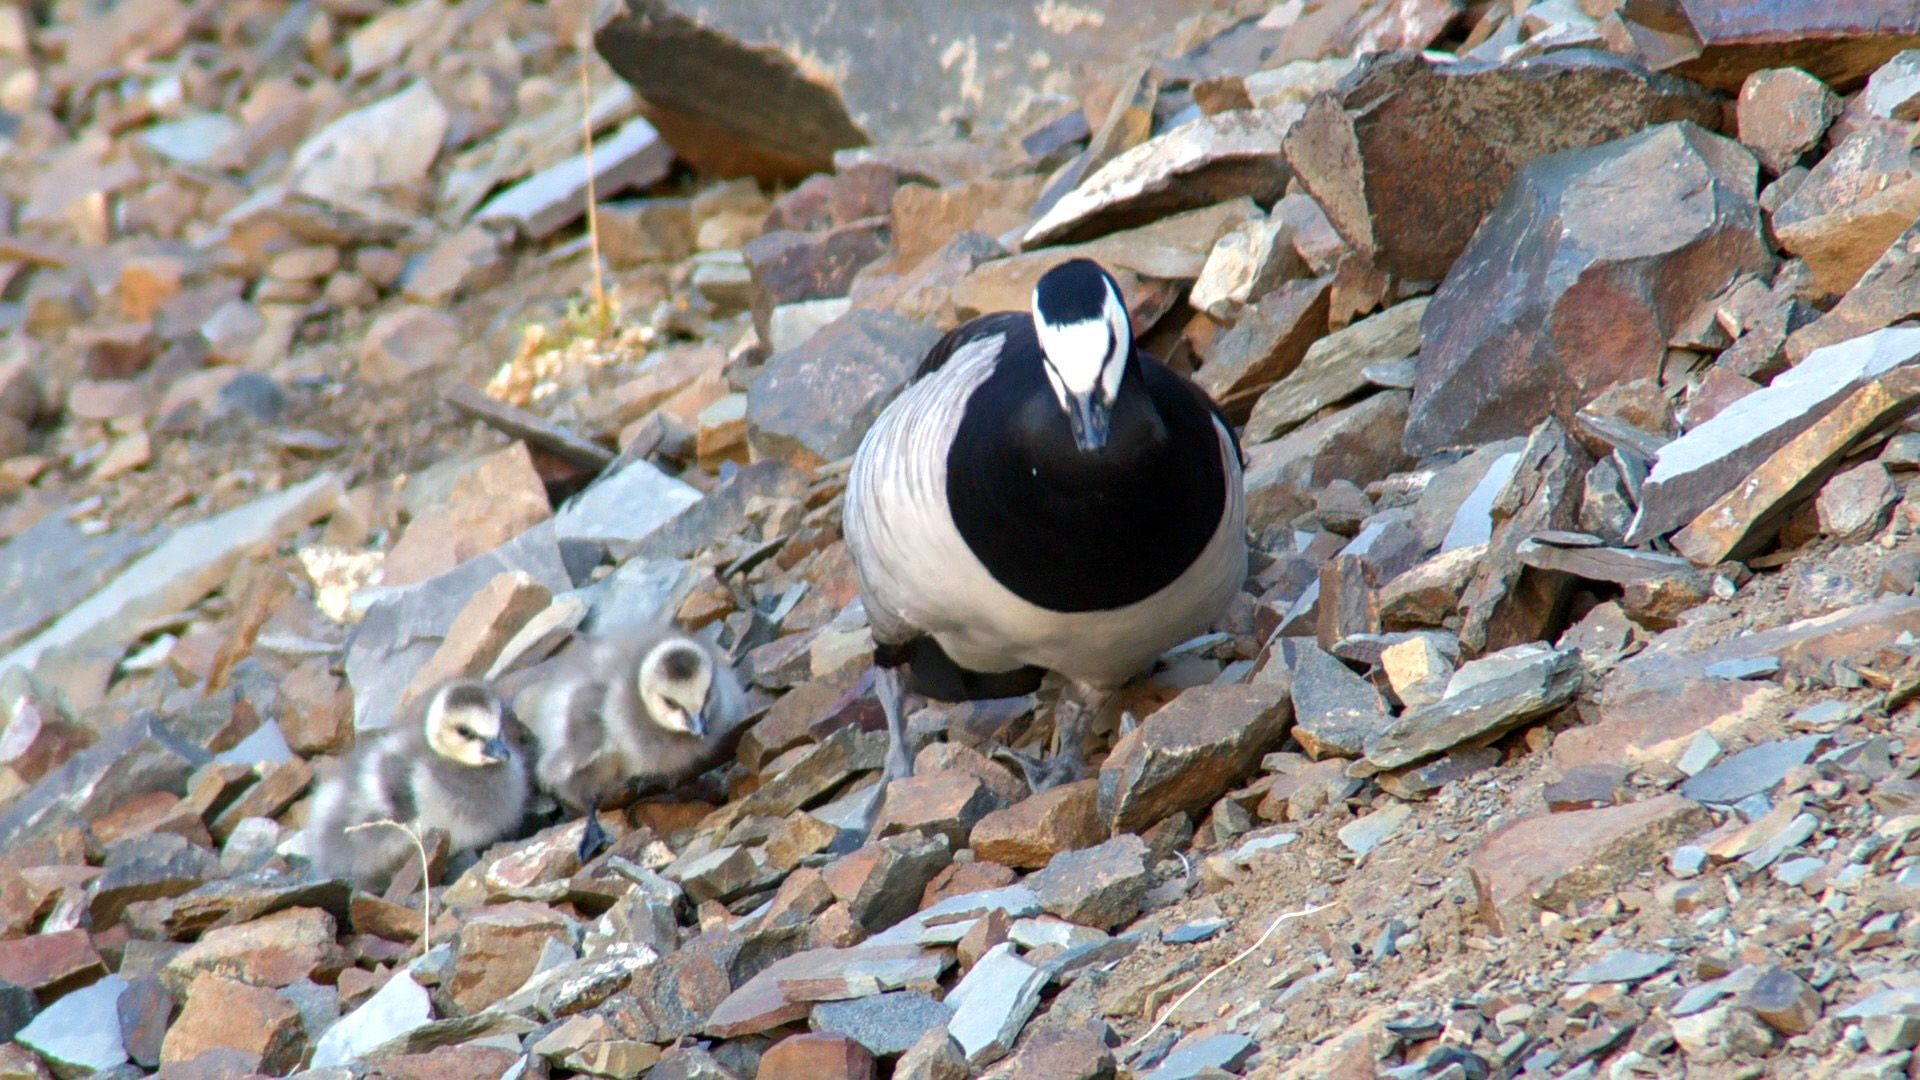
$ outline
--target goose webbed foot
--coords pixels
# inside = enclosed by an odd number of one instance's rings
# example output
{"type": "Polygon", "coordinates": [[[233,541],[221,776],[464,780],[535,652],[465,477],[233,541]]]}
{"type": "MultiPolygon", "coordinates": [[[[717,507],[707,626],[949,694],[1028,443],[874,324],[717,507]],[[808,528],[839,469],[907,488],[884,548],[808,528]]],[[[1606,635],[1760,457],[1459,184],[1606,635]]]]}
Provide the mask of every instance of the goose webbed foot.
{"type": "Polygon", "coordinates": [[[610,838],[598,821],[597,804],[588,806],[584,818],[585,824],[577,851],[580,862],[584,865],[612,843],[610,838]]]}
{"type": "Polygon", "coordinates": [[[1046,759],[1000,746],[993,751],[992,757],[1009,762],[1019,769],[1030,791],[1037,793],[1085,778],[1086,768],[1079,754],[1060,753],[1046,759]]]}

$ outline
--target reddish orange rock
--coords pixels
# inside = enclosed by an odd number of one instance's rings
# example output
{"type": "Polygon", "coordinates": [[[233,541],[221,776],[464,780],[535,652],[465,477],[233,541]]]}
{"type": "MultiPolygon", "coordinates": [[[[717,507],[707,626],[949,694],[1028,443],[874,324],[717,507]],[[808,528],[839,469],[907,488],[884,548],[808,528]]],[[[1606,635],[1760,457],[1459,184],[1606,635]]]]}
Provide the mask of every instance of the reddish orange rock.
{"type": "Polygon", "coordinates": [[[821,1032],[791,1036],[770,1048],[761,1060],[760,1075],[791,1078],[795,1080],[868,1080],[876,1074],[873,1055],[858,1043],[843,1035],[821,1032]]]}

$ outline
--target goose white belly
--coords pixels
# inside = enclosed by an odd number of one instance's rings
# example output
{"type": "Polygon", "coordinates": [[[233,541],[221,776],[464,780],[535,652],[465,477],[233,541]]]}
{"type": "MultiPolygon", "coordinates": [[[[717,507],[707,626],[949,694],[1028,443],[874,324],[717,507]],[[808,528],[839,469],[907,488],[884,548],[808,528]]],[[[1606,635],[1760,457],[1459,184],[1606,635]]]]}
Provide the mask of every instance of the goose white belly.
{"type": "Polygon", "coordinates": [[[1136,675],[1164,650],[1205,629],[1245,578],[1244,497],[1240,465],[1229,434],[1215,421],[1229,491],[1224,513],[1201,555],[1177,578],[1148,597],[1119,608],[1070,612],[1041,608],[1001,585],[966,544],[947,509],[946,454],[971,391],[989,376],[1001,339],[996,335],[962,346],[939,372],[913,385],[883,413],[856,457],[849,482],[845,527],[875,633],[883,641],[899,642],[928,634],[962,667],[991,674],[1033,664],[1095,686],[1113,687],[1136,675]]]}

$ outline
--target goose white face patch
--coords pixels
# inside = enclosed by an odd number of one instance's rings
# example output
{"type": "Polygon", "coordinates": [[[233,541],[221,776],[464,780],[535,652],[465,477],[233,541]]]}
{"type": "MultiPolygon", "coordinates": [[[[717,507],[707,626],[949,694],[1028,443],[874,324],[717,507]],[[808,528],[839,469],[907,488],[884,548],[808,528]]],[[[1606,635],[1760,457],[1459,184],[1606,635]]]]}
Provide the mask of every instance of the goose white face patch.
{"type": "Polygon", "coordinates": [[[1108,285],[1100,317],[1062,323],[1049,322],[1036,302],[1035,330],[1045,357],[1044,365],[1050,384],[1064,409],[1070,397],[1085,399],[1094,397],[1097,390],[1104,390],[1103,400],[1113,401],[1124,375],[1131,338],[1130,320],[1119,296],[1108,285]]]}

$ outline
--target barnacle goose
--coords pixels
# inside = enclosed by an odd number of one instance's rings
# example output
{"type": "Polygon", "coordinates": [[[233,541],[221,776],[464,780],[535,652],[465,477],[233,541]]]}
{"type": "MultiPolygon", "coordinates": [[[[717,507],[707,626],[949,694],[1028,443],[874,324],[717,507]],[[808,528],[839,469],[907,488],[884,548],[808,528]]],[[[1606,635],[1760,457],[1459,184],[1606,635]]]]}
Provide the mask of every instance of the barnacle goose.
{"type": "Polygon", "coordinates": [[[379,889],[414,851],[412,840],[396,830],[354,827],[389,820],[418,830],[436,828],[446,832],[454,851],[477,850],[507,837],[520,827],[530,789],[525,758],[509,737],[511,718],[498,696],[482,682],[456,679],[431,691],[419,713],[365,739],[322,783],[315,798],[309,830],[312,865],[323,878],[345,878],[364,889],[379,889]]]}
{"type": "Polygon", "coordinates": [[[597,820],[597,809],[639,781],[680,779],[706,765],[746,713],[744,691],[726,659],[714,645],[663,624],[586,639],[558,660],[551,674],[525,687],[515,699],[516,710],[526,721],[538,743],[534,775],[539,787],[588,820],[579,848],[583,861],[604,845],[606,837],[597,820]]]}
{"type": "Polygon", "coordinates": [[[1029,776],[1041,788],[1079,777],[1085,770],[1081,744],[1090,716],[1165,650],[1203,630],[1220,615],[1247,574],[1242,461],[1233,431],[1203,391],[1137,347],[1118,285],[1097,262],[1079,258],[1051,268],[1035,285],[1031,311],[981,315],[948,333],[929,352],[910,386],[881,414],[856,451],[846,494],[844,531],[876,643],[876,690],[890,729],[885,779],[911,775],[901,698],[906,687],[936,699],[957,700],[1027,693],[1051,670],[1068,684],[1056,712],[1054,760],[1029,776]]]}

